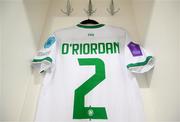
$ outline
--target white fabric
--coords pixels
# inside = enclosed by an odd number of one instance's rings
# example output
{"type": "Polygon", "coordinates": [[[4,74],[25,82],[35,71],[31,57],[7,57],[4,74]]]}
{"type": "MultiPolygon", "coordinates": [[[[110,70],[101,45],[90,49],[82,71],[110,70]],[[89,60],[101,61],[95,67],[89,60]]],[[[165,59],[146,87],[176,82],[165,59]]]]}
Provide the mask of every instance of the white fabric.
{"type": "Polygon", "coordinates": [[[128,68],[131,72],[138,73],[144,73],[148,71],[152,68],[154,67],[155,61],[155,60],[151,53],[145,50],[142,46],[138,44],[142,52],[142,55],[138,56],[133,56],[130,49],[129,49],[128,45],[130,42],[134,42],[135,43],[132,39],[131,36],[127,33],[129,32],[124,32],[126,33],[126,37],[125,52],[125,62],[127,67],[130,64],[136,64],[141,62],[145,62],[147,59],[147,58],[151,56],[152,58],[149,60],[148,61],[146,65],[132,67],[128,68]]]}
{"type": "MultiPolygon", "coordinates": [[[[96,58],[100,59],[104,62],[105,68],[105,79],[100,83],[85,96],[85,107],[105,107],[106,109],[108,119],[92,119],[91,122],[101,122],[99,121],[108,122],[144,122],[145,120],[143,109],[143,105],[138,85],[136,79],[132,73],[127,69],[127,64],[145,60],[139,57],[133,58],[128,51],[126,43],[131,40],[127,40],[127,34],[125,30],[118,27],[108,26],[104,26],[99,28],[82,28],[76,26],[58,30],[53,34],[56,38],[56,43],[53,44],[49,49],[45,49],[45,51],[51,51],[50,55],[45,55],[53,59],[54,67],[52,71],[47,71],[44,79],[38,103],[35,121],[48,122],[88,122],[90,119],[73,119],[73,114],[74,94],[75,90],[85,82],[93,75],[95,74],[95,66],[83,66],[79,64],[78,59],[83,58],[96,58]],[[113,42],[117,40],[120,44],[120,53],[106,54],[67,54],[63,55],[61,52],[62,48],[62,44],[67,43],[100,43],[98,42],[107,43],[113,42]],[[89,32],[92,35],[94,36],[88,36],[89,32]]],[[[145,57],[147,52],[143,49],[143,54],[145,57]]],[[[45,58],[40,56],[34,58],[45,58]]]]}
{"type": "Polygon", "coordinates": [[[37,51],[37,52],[33,59],[36,60],[41,60],[46,58],[50,58],[52,60],[51,62],[47,60],[40,61],[36,62],[31,62],[33,63],[33,67],[37,68],[36,67],[39,69],[39,72],[43,72],[44,71],[49,70],[49,68],[53,67],[55,65],[57,50],[57,46],[58,44],[56,36],[53,34],[51,34],[47,40],[46,42],[47,44],[47,42],[50,38],[54,37],[55,41],[49,48],[43,48],[37,51]]]}

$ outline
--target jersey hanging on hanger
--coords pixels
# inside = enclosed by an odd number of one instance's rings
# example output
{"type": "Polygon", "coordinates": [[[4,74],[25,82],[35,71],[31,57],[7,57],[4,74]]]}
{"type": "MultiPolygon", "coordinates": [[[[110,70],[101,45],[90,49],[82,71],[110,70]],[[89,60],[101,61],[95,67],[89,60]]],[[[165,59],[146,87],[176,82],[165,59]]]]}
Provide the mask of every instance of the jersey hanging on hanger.
{"type": "Polygon", "coordinates": [[[40,94],[36,113],[35,117],[35,121],[48,122],[87,122],[90,120],[93,122],[144,122],[144,118],[143,105],[140,93],[136,79],[133,73],[143,73],[151,69],[154,65],[154,57],[132,40],[128,34],[127,31],[119,27],[101,24],[89,26],[79,25],[63,29],[60,29],[50,35],[43,48],[39,50],[33,60],[34,66],[39,68],[40,72],[46,71],[40,94]]]}

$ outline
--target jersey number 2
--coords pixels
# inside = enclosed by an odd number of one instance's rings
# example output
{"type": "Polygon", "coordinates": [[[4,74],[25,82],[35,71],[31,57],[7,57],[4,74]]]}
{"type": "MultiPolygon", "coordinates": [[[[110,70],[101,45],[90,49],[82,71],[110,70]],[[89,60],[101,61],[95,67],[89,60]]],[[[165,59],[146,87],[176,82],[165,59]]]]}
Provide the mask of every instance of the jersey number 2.
{"type": "Polygon", "coordinates": [[[107,119],[107,115],[106,110],[104,107],[85,107],[85,95],[86,95],[100,83],[105,79],[105,67],[104,63],[101,59],[97,58],[80,58],[78,59],[79,65],[84,66],[90,65],[91,66],[95,66],[95,74],[91,77],[75,90],[74,99],[74,106],[73,115],[73,119],[107,119]]]}

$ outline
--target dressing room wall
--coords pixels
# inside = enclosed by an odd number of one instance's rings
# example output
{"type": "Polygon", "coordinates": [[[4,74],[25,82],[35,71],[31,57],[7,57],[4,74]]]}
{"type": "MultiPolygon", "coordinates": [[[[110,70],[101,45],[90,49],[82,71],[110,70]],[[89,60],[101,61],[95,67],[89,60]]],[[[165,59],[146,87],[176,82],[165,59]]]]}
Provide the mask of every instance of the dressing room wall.
{"type": "Polygon", "coordinates": [[[180,66],[179,62],[179,53],[180,49],[179,46],[180,40],[179,36],[180,30],[179,25],[180,27],[180,5],[179,1],[172,1],[168,0],[164,1],[160,0],[157,0],[153,2],[145,1],[147,2],[138,1],[134,1],[132,5],[133,5],[137,24],[137,29],[140,36],[140,40],[144,40],[144,48],[152,50],[156,58],[156,66],[150,77],[151,73],[148,73],[147,80],[151,80],[150,88],[146,89],[142,89],[143,91],[146,111],[148,114],[150,120],[157,121],[180,121],[180,114],[179,97],[180,93],[179,89],[180,83],[180,79],[179,74],[180,74],[178,66],[180,66]],[[147,13],[150,8],[152,12],[149,18],[147,13]],[[143,20],[143,18],[148,18],[148,23],[146,19],[143,20]]]}
{"type": "MultiPolygon", "coordinates": [[[[0,70],[0,100],[2,100],[2,60],[0,60],[0,66],[1,67],[0,70]]],[[[3,20],[0,19],[0,56],[1,58],[0,59],[2,58],[2,22],[1,21],[3,20]]],[[[0,118],[2,118],[2,111],[1,107],[2,105],[2,101],[0,101],[0,118]]],[[[1,19],[2,17],[2,7],[0,3],[0,17],[1,19]]]]}
{"type": "MultiPolygon", "coordinates": [[[[33,53],[37,50],[38,40],[40,40],[41,31],[42,31],[47,9],[49,4],[48,1],[37,1],[39,0],[31,1],[10,0],[8,1],[0,1],[0,12],[1,14],[0,25],[2,25],[0,34],[2,54],[1,58],[2,64],[2,68],[1,66],[2,74],[1,72],[3,78],[1,84],[1,89],[2,97],[0,101],[2,102],[1,116],[0,121],[16,121],[20,120],[21,115],[24,104],[24,100],[26,99],[26,91],[32,78],[32,74],[30,64],[33,53]],[[27,15],[27,9],[32,11],[28,11],[27,15]],[[29,23],[33,21],[33,24],[29,23]]],[[[32,116],[27,111],[26,114],[32,118],[32,116]]],[[[26,121],[30,119],[26,117],[26,121]]]]}

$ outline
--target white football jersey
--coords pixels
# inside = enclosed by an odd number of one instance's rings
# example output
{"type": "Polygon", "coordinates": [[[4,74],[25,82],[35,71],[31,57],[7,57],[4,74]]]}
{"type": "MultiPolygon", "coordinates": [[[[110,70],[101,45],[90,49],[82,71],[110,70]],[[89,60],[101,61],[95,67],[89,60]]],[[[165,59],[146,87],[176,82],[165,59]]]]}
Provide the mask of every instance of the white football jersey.
{"type": "Polygon", "coordinates": [[[143,109],[143,105],[138,85],[135,77],[132,72],[139,73],[143,73],[151,69],[154,65],[154,57],[146,51],[138,44],[133,41],[128,34],[127,31],[121,28],[103,24],[93,25],[83,25],[79,24],[75,26],[58,30],[51,34],[41,50],[39,50],[33,60],[33,66],[38,67],[40,71],[38,72],[45,72],[44,80],[43,83],[38,101],[37,112],[36,110],[35,121],[42,122],[87,122],[91,120],[93,122],[144,122],[145,119],[143,109]]]}

